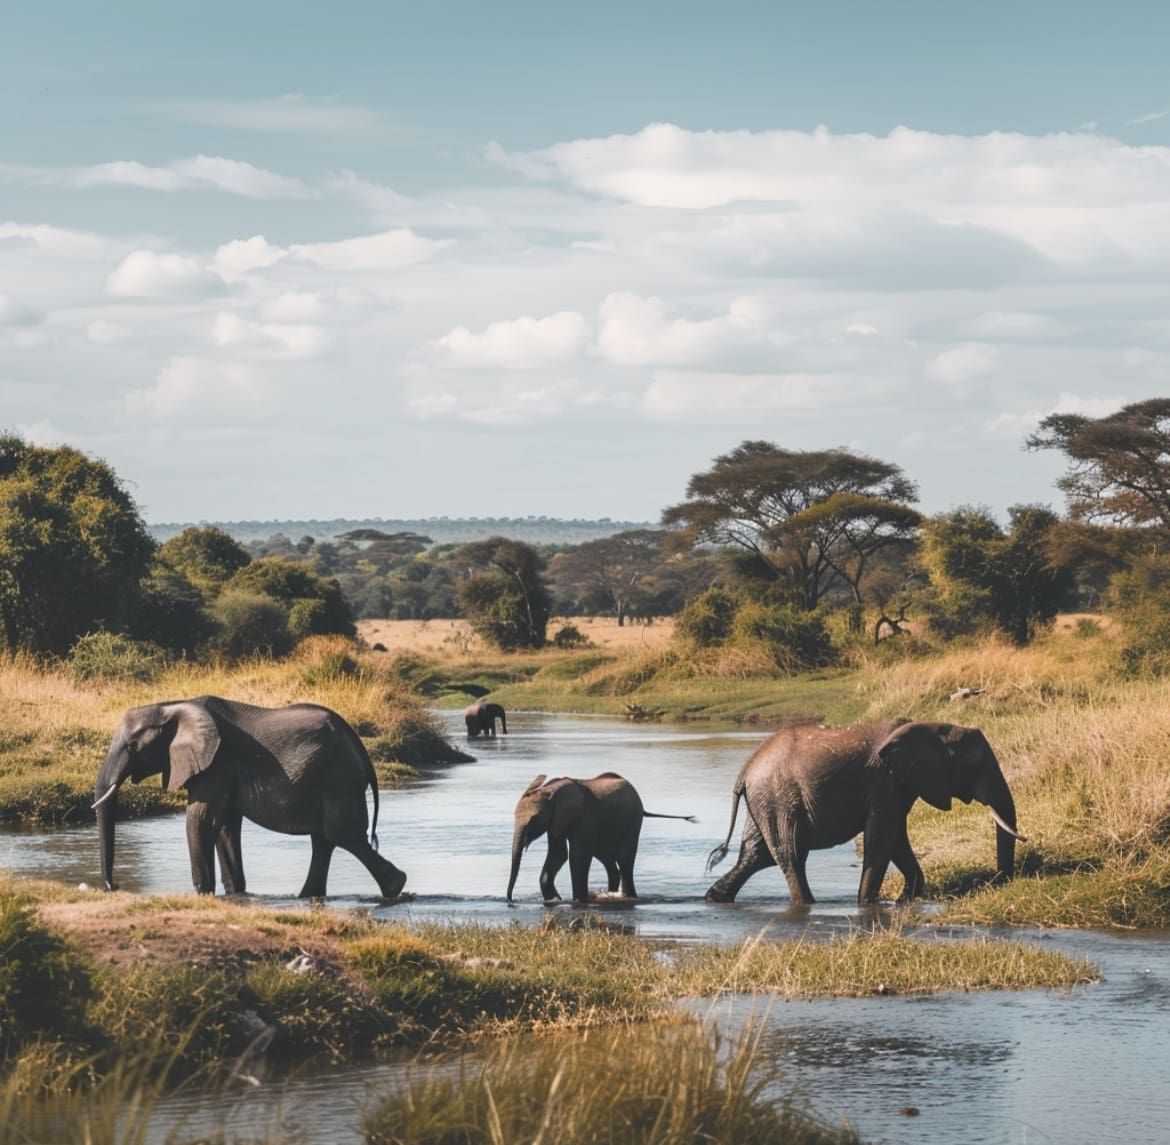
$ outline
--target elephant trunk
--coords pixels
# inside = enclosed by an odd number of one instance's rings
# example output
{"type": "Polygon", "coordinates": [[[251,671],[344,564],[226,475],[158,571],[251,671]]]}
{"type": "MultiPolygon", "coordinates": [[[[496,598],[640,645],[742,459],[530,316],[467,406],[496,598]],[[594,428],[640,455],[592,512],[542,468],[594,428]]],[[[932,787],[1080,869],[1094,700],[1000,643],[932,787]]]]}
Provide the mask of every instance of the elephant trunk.
{"type": "Polygon", "coordinates": [[[1017,822],[1014,801],[1002,773],[997,769],[982,776],[976,787],[974,798],[988,807],[996,824],[997,871],[1002,878],[1010,878],[1014,875],[1016,839],[1024,840],[1017,830],[1017,822]]]}
{"type": "Polygon", "coordinates": [[[522,855],[527,846],[526,829],[523,825],[519,825],[515,828],[512,848],[512,855],[510,876],[507,889],[506,899],[508,903],[512,902],[514,888],[518,875],[522,855]]]}
{"type": "Polygon", "coordinates": [[[115,891],[117,887],[113,880],[113,869],[118,788],[129,772],[130,757],[120,733],[116,737],[99,772],[95,785],[95,799],[94,808],[98,829],[103,883],[107,891],[115,891]]]}

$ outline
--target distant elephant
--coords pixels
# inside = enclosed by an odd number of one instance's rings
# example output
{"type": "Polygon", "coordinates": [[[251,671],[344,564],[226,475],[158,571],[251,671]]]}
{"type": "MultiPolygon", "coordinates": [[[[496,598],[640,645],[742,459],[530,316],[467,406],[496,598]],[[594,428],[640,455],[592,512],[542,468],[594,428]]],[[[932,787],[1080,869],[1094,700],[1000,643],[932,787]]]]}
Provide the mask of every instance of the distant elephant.
{"type": "Polygon", "coordinates": [[[506,899],[511,903],[523,851],[540,836],[548,834],[548,855],[540,875],[540,887],[545,901],[560,899],[553,880],[567,859],[569,859],[574,903],[588,903],[588,873],[594,857],[601,861],[607,872],[609,890],[631,898],[636,897],[633,872],[643,818],[649,817],[694,820],[693,816],[662,815],[645,811],[634,785],[612,771],[587,780],[538,776],[527,788],[516,806],[511,870],[506,899]]]}
{"type": "Polygon", "coordinates": [[[505,712],[503,706],[493,702],[477,701],[466,708],[464,714],[468,737],[475,738],[481,733],[490,736],[495,736],[495,720],[499,720],[503,734],[507,734],[507,728],[505,712]]]}
{"type": "Polygon", "coordinates": [[[919,796],[941,810],[950,810],[952,795],[966,803],[974,799],[988,806],[997,827],[997,864],[1000,877],[1009,878],[1014,874],[1014,844],[1018,838],[1014,801],[993,751],[979,728],[891,720],[840,728],[807,725],[785,728],[764,741],[743,766],[734,785],[731,823],[725,842],[710,853],[708,872],[727,855],[741,796],[749,813],[736,866],[707,890],[707,901],[732,902],[745,882],[758,871],[778,864],[786,876],[793,906],[814,903],[804,867],[809,851],[839,845],[864,832],[859,902],[875,903],[890,861],[904,874],[905,886],[899,902],[923,895],[925,878],[908,841],[906,821],[912,805],[919,796]]]}
{"type": "Polygon", "coordinates": [[[218,854],[222,881],[226,894],[246,891],[239,838],[243,816],[275,832],[311,835],[312,857],[301,897],[324,897],[331,856],[336,846],[351,852],[372,874],[385,898],[399,895],[407,875],[377,853],[378,784],[363,742],[341,716],[327,708],[307,703],[272,709],[207,696],[134,708],[126,711],[96,778],[95,795],[103,878],[107,890],[113,890],[114,827],[118,788],[128,777],[133,783],[160,772],[167,789],[187,788],[186,829],[194,886],[199,893],[215,892],[214,852],[218,854]],[[366,786],[373,788],[373,821],[367,843],[366,786]]]}

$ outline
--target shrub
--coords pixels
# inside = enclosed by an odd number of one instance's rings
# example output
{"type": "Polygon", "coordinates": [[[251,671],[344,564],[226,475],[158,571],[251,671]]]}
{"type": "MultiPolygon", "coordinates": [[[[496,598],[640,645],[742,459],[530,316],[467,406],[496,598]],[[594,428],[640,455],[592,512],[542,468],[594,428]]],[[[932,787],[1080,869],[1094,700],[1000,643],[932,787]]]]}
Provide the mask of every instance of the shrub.
{"type": "Polygon", "coordinates": [[[1119,653],[1122,668],[1128,675],[1170,675],[1170,560],[1152,555],[1134,560],[1130,568],[1113,576],[1110,587],[1110,601],[1122,623],[1124,634],[1119,653]]]}
{"type": "Polygon", "coordinates": [[[677,617],[675,632],[683,641],[699,648],[712,647],[723,643],[730,636],[739,601],[736,596],[719,587],[712,587],[690,602],[677,617]]]}
{"type": "Polygon", "coordinates": [[[579,649],[591,646],[591,641],[574,624],[564,624],[552,638],[552,644],[557,648],[563,650],[579,649]]]}
{"type": "Polygon", "coordinates": [[[75,680],[82,681],[126,679],[149,681],[167,667],[169,659],[165,650],[156,644],[146,641],[135,640],[125,636],[99,631],[82,636],[72,647],[69,657],[69,670],[75,680]]]}
{"type": "Polygon", "coordinates": [[[789,672],[827,665],[833,662],[835,654],[829,633],[820,614],[798,609],[791,605],[767,605],[748,601],[735,612],[732,627],[732,638],[737,646],[758,647],[766,651],[777,667],[789,672]]]}
{"type": "Polygon", "coordinates": [[[227,590],[211,605],[211,614],[218,628],[212,644],[222,653],[234,659],[259,654],[271,656],[282,656],[290,650],[292,642],[288,626],[288,611],[280,602],[264,594],[240,590],[227,590]]]}

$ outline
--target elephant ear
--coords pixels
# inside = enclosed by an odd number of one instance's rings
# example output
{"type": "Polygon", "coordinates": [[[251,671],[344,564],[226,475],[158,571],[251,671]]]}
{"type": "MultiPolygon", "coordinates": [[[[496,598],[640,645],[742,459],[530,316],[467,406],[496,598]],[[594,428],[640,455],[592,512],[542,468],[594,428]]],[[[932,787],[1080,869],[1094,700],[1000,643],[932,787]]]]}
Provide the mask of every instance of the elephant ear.
{"type": "Polygon", "coordinates": [[[541,773],[529,785],[525,790],[524,795],[528,795],[534,792],[544,785],[547,778],[546,774],[541,773]]]}
{"type": "Polygon", "coordinates": [[[168,722],[173,721],[177,727],[169,749],[169,768],[165,785],[172,790],[184,787],[190,780],[210,766],[221,743],[219,728],[213,716],[200,703],[186,702],[168,706],[167,710],[168,722]]]}
{"type": "Polygon", "coordinates": [[[569,779],[549,794],[553,810],[552,819],[548,831],[550,838],[563,836],[578,823],[585,809],[585,793],[580,783],[569,779]]]}
{"type": "Polygon", "coordinates": [[[950,811],[956,768],[955,759],[937,732],[929,726],[919,723],[908,723],[897,728],[877,747],[875,757],[889,768],[896,778],[916,795],[940,810],[950,811]]]}

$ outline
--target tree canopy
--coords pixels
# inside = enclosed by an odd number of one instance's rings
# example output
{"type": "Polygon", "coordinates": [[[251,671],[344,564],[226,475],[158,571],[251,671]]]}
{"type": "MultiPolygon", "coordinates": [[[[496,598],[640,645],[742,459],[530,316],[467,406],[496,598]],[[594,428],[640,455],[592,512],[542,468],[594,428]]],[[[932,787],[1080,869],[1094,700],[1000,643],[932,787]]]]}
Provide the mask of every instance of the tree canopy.
{"type": "Polygon", "coordinates": [[[573,585],[602,600],[614,610],[620,626],[639,598],[639,589],[644,587],[646,596],[652,595],[653,587],[650,580],[662,564],[666,533],[661,530],[629,530],[583,543],[556,560],[556,579],[561,583],[573,585]]]}
{"type": "Polygon", "coordinates": [[[1110,525],[1156,525],[1170,530],[1170,399],[1160,398],[1127,405],[1115,413],[1097,419],[1074,413],[1054,413],[1044,418],[1025,443],[1028,449],[1054,449],[1064,453],[1073,464],[1056,484],[1066,495],[1069,513],[1074,520],[1110,525]]]}
{"type": "Polygon", "coordinates": [[[185,577],[208,598],[214,597],[234,574],[249,563],[251,558],[246,549],[229,534],[213,526],[189,527],[166,542],[158,550],[157,559],[160,564],[185,577]]]}
{"type": "Polygon", "coordinates": [[[842,448],[822,451],[788,451],[765,441],[746,441],[728,454],[717,457],[711,469],[689,479],[686,501],[664,510],[663,525],[680,526],[673,543],[685,546],[707,543],[740,549],[757,573],[785,585],[795,603],[812,610],[835,583],[846,587],[858,603],[869,560],[884,547],[912,538],[922,518],[908,503],[917,500],[917,489],[898,466],[842,448]]]}
{"type": "Polygon", "coordinates": [[[539,648],[545,644],[548,621],[551,615],[551,595],[544,579],[546,561],[533,547],[523,542],[494,537],[465,545],[459,552],[460,563],[467,569],[467,577],[459,583],[457,594],[459,607],[475,631],[487,641],[506,651],[521,648],[539,648]]]}
{"type": "Polygon", "coordinates": [[[34,446],[13,435],[0,436],[0,640],[10,651],[18,648],[64,654],[79,636],[101,626],[117,631],[130,617],[135,590],[147,571],[155,547],[131,497],[108,465],[69,447],[49,448],[34,446]]]}

